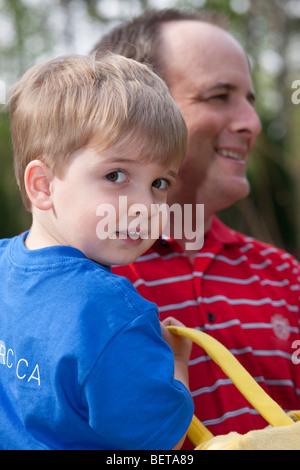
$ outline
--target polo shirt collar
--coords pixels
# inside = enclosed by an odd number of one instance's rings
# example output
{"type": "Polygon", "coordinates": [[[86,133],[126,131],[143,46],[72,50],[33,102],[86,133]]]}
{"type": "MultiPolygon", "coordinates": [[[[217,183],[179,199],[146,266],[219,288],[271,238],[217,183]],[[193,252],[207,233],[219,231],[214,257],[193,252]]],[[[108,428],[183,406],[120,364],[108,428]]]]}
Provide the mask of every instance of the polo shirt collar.
{"type": "MultiPolygon", "coordinates": [[[[244,241],[242,237],[239,233],[232,229],[227,226],[223,223],[215,216],[213,216],[212,224],[209,230],[205,235],[205,239],[204,246],[211,245],[217,246],[232,245],[243,245],[244,241]]],[[[162,234],[159,240],[154,244],[157,246],[159,245],[167,247],[171,245],[174,247],[177,246],[177,251],[182,251],[179,244],[172,238],[170,238],[162,234]]]]}
{"type": "Polygon", "coordinates": [[[243,240],[239,233],[223,224],[215,215],[212,220],[212,224],[205,237],[207,239],[213,239],[224,245],[233,245],[237,244],[239,245],[243,244],[243,240]]]}

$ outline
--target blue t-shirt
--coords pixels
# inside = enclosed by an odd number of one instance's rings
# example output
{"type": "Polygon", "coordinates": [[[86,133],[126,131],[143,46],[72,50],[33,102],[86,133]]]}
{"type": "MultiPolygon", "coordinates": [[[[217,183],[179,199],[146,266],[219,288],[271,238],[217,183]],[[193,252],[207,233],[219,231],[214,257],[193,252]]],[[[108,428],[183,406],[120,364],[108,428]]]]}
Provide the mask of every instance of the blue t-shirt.
{"type": "Polygon", "coordinates": [[[174,362],[171,349],[162,339],[156,306],[142,298],[126,279],[115,275],[109,269],[87,259],[83,253],[73,247],[57,246],[31,251],[23,246],[26,234],[0,242],[0,449],[170,449],[177,443],[188,427],[193,413],[193,404],[190,394],[181,382],[174,380],[174,362]]]}

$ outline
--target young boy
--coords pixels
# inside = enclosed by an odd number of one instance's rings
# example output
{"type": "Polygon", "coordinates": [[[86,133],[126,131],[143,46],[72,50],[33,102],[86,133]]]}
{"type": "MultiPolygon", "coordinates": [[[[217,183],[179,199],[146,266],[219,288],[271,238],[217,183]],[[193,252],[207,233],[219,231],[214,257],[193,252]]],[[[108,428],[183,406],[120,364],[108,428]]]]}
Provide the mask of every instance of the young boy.
{"type": "Polygon", "coordinates": [[[0,447],[4,449],[167,449],[180,446],[193,415],[193,403],[188,391],[187,364],[190,352],[190,343],[169,333],[164,325],[160,326],[156,306],[143,299],[126,279],[112,274],[108,265],[131,263],[153,244],[150,227],[155,217],[150,209],[166,201],[168,187],[175,183],[177,171],[185,153],[186,128],[181,115],[162,81],[145,66],[119,56],[109,55],[96,61],[94,57],[71,56],[58,58],[30,69],[16,86],[11,101],[11,122],[16,176],[26,208],[32,212],[32,225],[29,231],[12,239],[2,240],[0,244],[0,447]],[[101,224],[106,208],[115,207],[115,223],[101,224]]]}

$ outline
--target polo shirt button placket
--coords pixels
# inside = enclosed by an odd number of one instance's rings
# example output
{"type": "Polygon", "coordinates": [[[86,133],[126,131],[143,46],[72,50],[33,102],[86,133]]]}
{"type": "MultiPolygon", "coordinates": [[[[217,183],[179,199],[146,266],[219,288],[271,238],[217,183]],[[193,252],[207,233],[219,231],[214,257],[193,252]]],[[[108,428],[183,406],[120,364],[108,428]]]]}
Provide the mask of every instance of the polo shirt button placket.
{"type": "Polygon", "coordinates": [[[207,315],[209,322],[212,323],[215,321],[215,315],[213,313],[209,312],[208,311],[207,315]]]}

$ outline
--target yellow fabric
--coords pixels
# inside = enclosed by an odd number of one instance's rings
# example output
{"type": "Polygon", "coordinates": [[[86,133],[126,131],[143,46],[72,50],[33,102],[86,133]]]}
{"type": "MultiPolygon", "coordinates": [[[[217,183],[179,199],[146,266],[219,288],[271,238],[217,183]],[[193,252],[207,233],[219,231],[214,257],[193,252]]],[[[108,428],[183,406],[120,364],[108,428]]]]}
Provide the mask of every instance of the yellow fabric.
{"type": "Polygon", "coordinates": [[[289,412],[288,411],[288,415],[294,420],[292,421],[300,421],[300,410],[294,410],[289,412]]]}
{"type": "Polygon", "coordinates": [[[188,430],[188,437],[192,443],[196,446],[203,442],[207,441],[213,438],[214,437],[212,433],[204,426],[198,418],[194,415],[191,423],[188,430]]]}
{"type": "Polygon", "coordinates": [[[269,426],[262,430],[251,431],[243,435],[234,432],[224,435],[214,437],[197,447],[196,450],[300,450],[300,410],[297,410],[287,413],[297,423],[282,427],[273,427],[269,426]]]}
{"type": "Polygon", "coordinates": [[[214,437],[206,427],[194,416],[188,432],[188,437],[198,450],[211,450],[222,449],[226,450],[261,449],[283,449],[300,450],[300,421],[296,423],[294,422],[300,419],[300,411],[291,412],[292,417],[288,416],[276,402],[261,388],[233,355],[219,342],[207,334],[194,329],[174,326],[169,326],[169,330],[174,334],[182,335],[187,337],[204,349],[207,353],[221,368],[245,397],[252,405],[266,420],[272,426],[261,430],[252,431],[244,435],[233,432],[227,435],[214,437]]]}
{"type": "Polygon", "coordinates": [[[233,432],[223,436],[217,436],[197,447],[197,450],[300,450],[300,421],[299,421],[288,426],[274,427],[268,426],[266,429],[251,431],[243,435],[233,432]]]}

